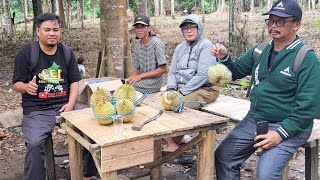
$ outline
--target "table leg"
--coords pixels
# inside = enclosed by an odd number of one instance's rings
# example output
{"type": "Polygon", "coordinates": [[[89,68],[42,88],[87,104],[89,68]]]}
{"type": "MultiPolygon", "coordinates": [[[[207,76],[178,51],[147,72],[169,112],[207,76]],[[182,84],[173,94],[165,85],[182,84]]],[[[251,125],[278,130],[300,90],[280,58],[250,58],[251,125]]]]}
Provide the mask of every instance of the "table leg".
{"type": "Polygon", "coordinates": [[[210,130],[206,132],[200,132],[206,134],[205,138],[200,142],[199,143],[198,157],[197,176],[197,180],[211,180],[213,179],[214,171],[214,157],[215,143],[216,131],[214,130],[210,130]]]}
{"type": "MultiPolygon", "coordinates": [[[[162,146],[161,139],[159,140],[155,140],[154,143],[154,161],[158,160],[162,158],[162,146]]],[[[150,179],[153,180],[157,180],[161,179],[162,171],[162,165],[155,167],[151,169],[150,175],[150,179]]]]}
{"type": "Polygon", "coordinates": [[[101,180],[117,180],[118,179],[117,176],[117,171],[114,171],[110,172],[105,172],[101,174],[101,180]]]}
{"type": "Polygon", "coordinates": [[[68,134],[67,137],[68,142],[69,158],[70,167],[71,177],[72,180],[82,180],[83,178],[83,166],[82,155],[81,146],[72,136],[68,134]]]}

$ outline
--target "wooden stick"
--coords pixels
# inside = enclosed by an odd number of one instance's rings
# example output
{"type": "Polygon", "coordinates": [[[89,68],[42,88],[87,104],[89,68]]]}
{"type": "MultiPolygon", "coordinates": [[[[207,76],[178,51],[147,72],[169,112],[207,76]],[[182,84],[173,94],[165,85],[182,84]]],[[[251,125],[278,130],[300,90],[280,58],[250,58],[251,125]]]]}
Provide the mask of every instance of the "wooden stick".
{"type": "Polygon", "coordinates": [[[91,153],[92,153],[100,148],[101,147],[97,144],[91,144],[81,136],[72,129],[67,125],[64,123],[62,123],[60,124],[63,129],[71,136],[76,140],[85,148],[91,153]]]}
{"type": "MultiPolygon", "coordinates": [[[[169,161],[178,156],[184,152],[189,149],[194,145],[199,143],[201,141],[206,137],[206,133],[200,133],[199,135],[194,138],[188,143],[181,146],[175,151],[164,157],[156,161],[149,163],[145,165],[145,168],[151,169],[155,167],[159,166],[169,161]]],[[[148,170],[140,173],[128,176],[126,176],[130,179],[135,179],[146,176],[150,174],[150,170],[148,170]]]]}
{"type": "Polygon", "coordinates": [[[181,146],[175,151],[166,156],[159,160],[154,162],[149,163],[144,166],[147,168],[153,168],[169,161],[174,158],[178,157],[179,155],[183,153],[187,150],[189,149],[194,145],[198,143],[204,139],[206,135],[204,134],[206,133],[201,133],[193,139],[188,143],[181,146]]]}

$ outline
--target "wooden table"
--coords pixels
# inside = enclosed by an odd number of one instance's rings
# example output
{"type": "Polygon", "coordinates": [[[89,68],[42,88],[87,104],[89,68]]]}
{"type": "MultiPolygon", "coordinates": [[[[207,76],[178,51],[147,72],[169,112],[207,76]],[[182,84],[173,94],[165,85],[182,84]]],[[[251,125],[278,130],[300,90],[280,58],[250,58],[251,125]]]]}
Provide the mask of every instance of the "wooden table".
{"type": "Polygon", "coordinates": [[[137,123],[141,122],[157,114],[162,107],[160,101],[160,94],[152,94],[147,97],[141,105],[136,108],[134,119],[129,123],[124,123],[124,131],[118,134],[114,132],[113,125],[103,126],[96,121],[90,108],[69,112],[60,113],[64,121],[61,126],[67,131],[69,152],[71,177],[72,180],[81,180],[83,175],[82,172],[82,162],[81,145],[91,152],[102,180],[111,179],[117,179],[117,170],[144,164],[146,168],[150,168],[151,179],[161,179],[161,164],[170,160],[182,153],[195,144],[199,145],[197,179],[205,180],[209,180],[213,179],[214,165],[214,155],[216,130],[221,128],[227,125],[228,118],[221,117],[207,113],[191,109],[184,110],[181,114],[175,113],[171,111],[164,111],[161,117],[156,120],[145,125],[141,131],[133,131],[130,127],[137,123]],[[169,137],[173,137],[196,132],[200,134],[188,143],[180,147],[176,152],[165,157],[162,157],[161,144],[161,139],[169,137]],[[94,144],[86,139],[90,138],[94,144]],[[84,135],[84,139],[79,133],[84,135]]]}

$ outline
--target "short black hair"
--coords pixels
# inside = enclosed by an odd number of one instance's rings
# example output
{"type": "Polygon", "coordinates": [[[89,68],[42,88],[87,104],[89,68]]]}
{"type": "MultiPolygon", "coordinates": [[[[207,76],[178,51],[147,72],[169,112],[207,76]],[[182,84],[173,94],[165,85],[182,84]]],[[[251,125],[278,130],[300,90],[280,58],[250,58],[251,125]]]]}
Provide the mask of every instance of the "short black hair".
{"type": "Polygon", "coordinates": [[[52,21],[57,20],[60,27],[60,23],[61,21],[59,16],[53,13],[44,13],[40,15],[39,15],[36,20],[36,26],[39,27],[40,27],[43,22],[48,21],[52,21]]]}
{"type": "Polygon", "coordinates": [[[84,57],[83,56],[79,56],[77,60],[78,62],[78,64],[83,64],[84,60],[84,57]]]}

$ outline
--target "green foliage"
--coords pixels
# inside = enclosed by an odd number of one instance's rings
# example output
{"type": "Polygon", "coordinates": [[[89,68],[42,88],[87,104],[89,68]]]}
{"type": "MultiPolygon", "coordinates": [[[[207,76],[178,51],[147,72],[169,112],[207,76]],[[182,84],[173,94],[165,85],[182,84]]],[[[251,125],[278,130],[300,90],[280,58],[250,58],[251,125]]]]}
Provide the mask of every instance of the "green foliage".
{"type": "Polygon", "coordinates": [[[320,19],[318,20],[317,21],[317,27],[319,31],[320,29],[320,19]]]}
{"type": "Polygon", "coordinates": [[[240,82],[239,82],[242,88],[247,88],[248,87],[248,83],[244,80],[240,80],[240,82]]]}

